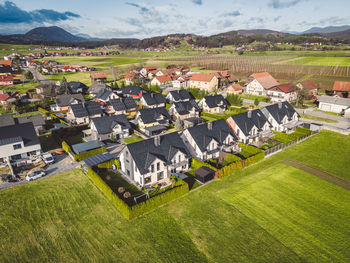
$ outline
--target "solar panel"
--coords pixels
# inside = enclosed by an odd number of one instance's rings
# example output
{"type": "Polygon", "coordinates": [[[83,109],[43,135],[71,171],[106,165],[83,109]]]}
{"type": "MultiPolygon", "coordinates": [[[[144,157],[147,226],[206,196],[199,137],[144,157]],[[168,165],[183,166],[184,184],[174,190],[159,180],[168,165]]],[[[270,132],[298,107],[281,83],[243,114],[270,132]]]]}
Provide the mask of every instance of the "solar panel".
{"type": "Polygon", "coordinates": [[[122,100],[123,99],[113,99],[115,100],[111,100],[111,103],[113,107],[116,111],[121,111],[126,109],[126,108],[122,100]]]}
{"type": "Polygon", "coordinates": [[[71,107],[71,108],[74,114],[74,116],[79,118],[80,117],[84,117],[88,115],[87,111],[86,110],[83,106],[82,104],[74,104],[69,106],[71,107]]]}
{"type": "Polygon", "coordinates": [[[132,98],[125,98],[124,101],[124,105],[125,103],[126,108],[136,108],[137,106],[135,102],[132,98]]]}

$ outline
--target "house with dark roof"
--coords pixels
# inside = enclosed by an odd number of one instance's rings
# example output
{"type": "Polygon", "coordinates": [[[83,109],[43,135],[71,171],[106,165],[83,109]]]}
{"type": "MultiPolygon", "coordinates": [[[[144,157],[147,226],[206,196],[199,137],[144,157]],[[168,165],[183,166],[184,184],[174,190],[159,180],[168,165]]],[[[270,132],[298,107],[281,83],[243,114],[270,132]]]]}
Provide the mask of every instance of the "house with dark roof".
{"type": "Polygon", "coordinates": [[[83,93],[87,91],[88,89],[88,88],[85,84],[78,81],[72,81],[68,83],[68,88],[71,94],[83,93]]]}
{"type": "Polygon", "coordinates": [[[136,115],[136,120],[138,124],[140,130],[146,134],[147,136],[151,136],[157,134],[166,129],[166,126],[168,126],[170,121],[170,116],[165,107],[161,107],[159,108],[155,108],[141,109],[136,115]]]}
{"type": "Polygon", "coordinates": [[[300,89],[306,89],[308,92],[310,97],[313,97],[317,95],[318,93],[318,86],[314,84],[311,80],[305,80],[295,85],[300,89]]]}
{"type": "Polygon", "coordinates": [[[15,125],[16,124],[14,119],[13,116],[14,115],[8,114],[6,115],[0,115],[0,127],[7,126],[15,125]]]}
{"type": "Polygon", "coordinates": [[[199,106],[202,110],[204,112],[215,114],[216,113],[224,113],[230,105],[225,98],[221,95],[213,95],[211,96],[207,96],[200,100],[198,104],[199,106]]]}
{"type": "Polygon", "coordinates": [[[198,125],[187,129],[183,132],[181,136],[189,149],[193,157],[203,160],[206,160],[212,158],[219,158],[221,152],[225,152],[232,153],[240,151],[239,145],[237,143],[237,138],[232,130],[225,120],[221,119],[215,121],[203,124],[198,125]]]}
{"type": "Polygon", "coordinates": [[[185,119],[192,118],[199,118],[200,113],[200,109],[198,105],[195,100],[191,100],[189,101],[177,102],[172,104],[169,108],[168,111],[174,121],[178,118],[180,118],[183,122],[185,119]]]}
{"type": "Polygon", "coordinates": [[[64,94],[62,95],[57,95],[55,100],[56,104],[52,105],[50,105],[51,111],[68,111],[69,107],[69,105],[73,104],[77,104],[84,103],[85,100],[84,99],[82,95],[83,94],[64,94]]]}
{"type": "Polygon", "coordinates": [[[137,86],[128,86],[124,88],[122,88],[122,94],[126,97],[130,97],[136,99],[140,99],[145,92],[141,87],[137,86]]]}
{"type": "Polygon", "coordinates": [[[240,141],[247,144],[257,144],[265,142],[270,138],[274,136],[274,135],[271,131],[272,126],[267,119],[263,113],[259,108],[254,110],[250,110],[246,112],[231,116],[226,121],[231,128],[238,139],[240,141]]]}
{"type": "Polygon", "coordinates": [[[107,88],[112,90],[113,89],[109,86],[103,83],[96,83],[92,84],[88,89],[88,92],[90,96],[90,97],[94,98],[101,90],[106,89],[107,89],[107,88]]]}
{"type": "Polygon", "coordinates": [[[67,119],[74,125],[84,125],[89,123],[90,119],[103,116],[103,112],[100,105],[96,102],[92,101],[86,101],[85,103],[73,104],[69,105],[69,108],[67,114],[67,119]]]}
{"type": "Polygon", "coordinates": [[[122,114],[131,115],[135,115],[137,111],[138,107],[138,106],[135,101],[131,98],[129,97],[125,97],[127,98],[121,98],[110,100],[106,108],[106,111],[108,115],[117,115],[122,114]]]}
{"type": "Polygon", "coordinates": [[[143,108],[148,108],[165,107],[166,105],[166,100],[163,95],[159,93],[148,92],[144,94],[140,100],[140,104],[141,103],[143,108]]]}
{"type": "Polygon", "coordinates": [[[29,122],[27,123],[17,124],[13,125],[0,127],[0,162],[4,162],[7,160],[9,160],[16,163],[21,162],[25,162],[29,159],[35,159],[39,157],[41,153],[41,147],[40,142],[35,131],[33,123],[29,122]]]}
{"type": "Polygon", "coordinates": [[[166,96],[167,101],[171,103],[185,101],[189,101],[193,99],[187,90],[173,90],[175,91],[170,91],[166,96]]]}
{"type": "Polygon", "coordinates": [[[15,122],[19,124],[28,123],[32,123],[37,134],[44,130],[45,121],[42,115],[40,114],[34,114],[36,115],[24,116],[15,118],[15,122]]]}
{"type": "Polygon", "coordinates": [[[290,83],[286,84],[281,84],[273,87],[266,91],[267,95],[267,96],[271,98],[271,102],[276,102],[289,101],[287,102],[295,101],[297,98],[297,90],[298,90],[294,84],[290,83]]]}
{"type": "Polygon", "coordinates": [[[119,140],[128,137],[130,134],[131,125],[124,114],[119,114],[121,115],[104,116],[96,118],[93,118],[90,124],[91,136],[91,140],[98,140],[102,141],[109,140],[119,140]]]}
{"type": "Polygon", "coordinates": [[[102,104],[106,104],[107,102],[111,100],[117,99],[120,97],[115,93],[114,93],[112,89],[108,88],[104,88],[106,89],[101,89],[99,92],[94,98],[96,101],[102,104]]]}
{"type": "Polygon", "coordinates": [[[266,96],[267,94],[267,90],[268,90],[280,84],[270,73],[266,72],[262,72],[260,73],[255,73],[249,76],[248,81],[249,82],[247,86],[246,87],[246,93],[256,95],[262,96],[266,96]]]}
{"type": "Polygon", "coordinates": [[[178,173],[189,169],[189,160],[191,156],[189,151],[178,133],[175,132],[145,140],[127,145],[121,152],[119,159],[120,159],[121,169],[124,174],[137,185],[141,187],[147,187],[153,185],[151,184],[169,183],[169,176],[174,173],[178,173]]]}
{"type": "Polygon", "coordinates": [[[275,104],[271,104],[271,105],[265,107],[261,110],[269,122],[272,126],[272,130],[289,133],[294,131],[296,127],[303,125],[301,124],[303,123],[299,121],[300,116],[289,102],[285,101],[284,102],[280,102],[275,104]]]}

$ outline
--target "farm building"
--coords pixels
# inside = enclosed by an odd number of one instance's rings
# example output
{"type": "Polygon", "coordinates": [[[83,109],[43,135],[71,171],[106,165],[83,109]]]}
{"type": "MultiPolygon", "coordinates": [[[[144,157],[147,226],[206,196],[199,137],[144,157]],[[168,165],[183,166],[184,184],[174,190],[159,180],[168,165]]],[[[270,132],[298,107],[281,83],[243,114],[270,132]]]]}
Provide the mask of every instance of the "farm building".
{"type": "Polygon", "coordinates": [[[338,113],[342,113],[350,108],[350,99],[346,98],[333,97],[329,96],[319,96],[318,99],[319,104],[318,107],[320,110],[325,111],[338,113]]]}

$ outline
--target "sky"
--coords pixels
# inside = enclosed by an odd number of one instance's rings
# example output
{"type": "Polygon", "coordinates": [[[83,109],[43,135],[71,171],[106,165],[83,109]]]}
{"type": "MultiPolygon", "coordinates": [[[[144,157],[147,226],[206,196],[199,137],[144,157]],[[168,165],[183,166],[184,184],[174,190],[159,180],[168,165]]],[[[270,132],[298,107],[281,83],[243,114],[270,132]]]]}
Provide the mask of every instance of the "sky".
{"type": "Polygon", "coordinates": [[[238,29],[268,29],[287,32],[301,32],[313,27],[320,27],[346,25],[350,25],[350,0],[335,0],[331,1],[321,0],[195,0],[146,0],[142,1],[132,0],[61,0],[57,1],[49,0],[12,0],[6,1],[0,0],[0,34],[7,34],[24,33],[35,27],[57,25],[74,34],[87,34],[92,37],[107,38],[145,38],[176,33],[191,33],[206,36],[238,29]]]}

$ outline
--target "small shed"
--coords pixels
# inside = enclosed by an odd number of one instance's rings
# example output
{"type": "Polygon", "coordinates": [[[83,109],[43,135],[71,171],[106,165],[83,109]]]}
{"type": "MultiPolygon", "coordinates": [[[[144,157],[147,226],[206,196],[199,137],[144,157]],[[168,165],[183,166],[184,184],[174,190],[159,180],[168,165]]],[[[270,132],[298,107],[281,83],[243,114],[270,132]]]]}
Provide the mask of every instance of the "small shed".
{"type": "Polygon", "coordinates": [[[195,171],[195,175],[198,180],[203,183],[205,183],[213,179],[215,175],[215,171],[207,167],[203,166],[202,166],[195,171]]]}
{"type": "Polygon", "coordinates": [[[93,140],[95,141],[91,141],[77,144],[72,145],[72,150],[77,154],[78,154],[89,151],[100,148],[105,147],[105,144],[102,142],[97,140],[93,140]]]}
{"type": "Polygon", "coordinates": [[[115,159],[115,157],[111,154],[107,152],[104,153],[95,155],[88,158],[84,160],[85,164],[89,167],[95,166],[102,163],[115,159]]]}

